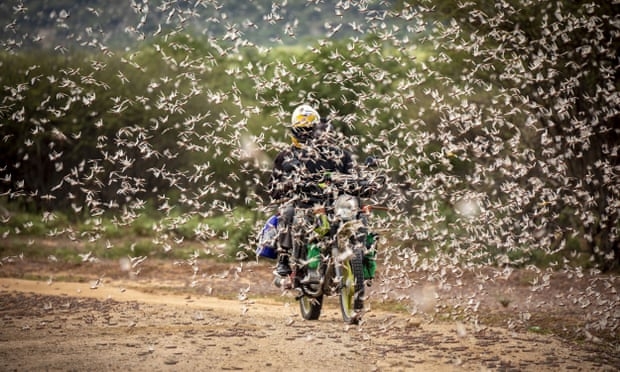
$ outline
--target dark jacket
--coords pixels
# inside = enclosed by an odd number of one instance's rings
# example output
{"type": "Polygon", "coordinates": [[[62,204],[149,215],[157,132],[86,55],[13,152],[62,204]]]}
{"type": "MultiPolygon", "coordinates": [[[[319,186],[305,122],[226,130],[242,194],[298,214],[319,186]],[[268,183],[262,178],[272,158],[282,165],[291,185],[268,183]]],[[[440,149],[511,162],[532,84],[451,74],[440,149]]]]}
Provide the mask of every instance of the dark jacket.
{"type": "Polygon", "coordinates": [[[312,144],[299,147],[293,145],[287,149],[279,153],[274,161],[274,167],[270,178],[269,189],[270,194],[273,199],[278,199],[291,196],[296,192],[298,187],[302,187],[306,184],[317,184],[324,181],[328,178],[330,173],[342,173],[347,174],[351,173],[353,166],[353,162],[351,153],[331,144],[312,144]]]}

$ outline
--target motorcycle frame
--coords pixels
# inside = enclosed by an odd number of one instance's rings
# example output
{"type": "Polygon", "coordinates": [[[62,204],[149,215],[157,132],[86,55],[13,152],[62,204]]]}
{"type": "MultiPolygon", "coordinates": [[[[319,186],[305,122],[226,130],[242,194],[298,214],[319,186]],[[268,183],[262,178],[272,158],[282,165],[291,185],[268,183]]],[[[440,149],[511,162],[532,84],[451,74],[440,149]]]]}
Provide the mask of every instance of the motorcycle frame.
{"type": "MultiPolygon", "coordinates": [[[[293,272],[292,276],[293,288],[301,291],[300,296],[307,296],[315,298],[324,295],[331,296],[339,294],[342,284],[339,279],[343,277],[342,264],[348,257],[341,257],[346,253],[351,238],[367,233],[365,214],[358,196],[358,204],[360,208],[355,218],[347,221],[330,221],[330,230],[326,235],[317,239],[304,232],[310,225],[312,208],[305,208],[295,207],[294,225],[301,225],[305,227],[293,232],[292,246],[292,260],[293,272]],[[308,246],[316,240],[321,248],[321,261],[317,269],[320,274],[320,280],[316,290],[312,290],[307,284],[301,283],[302,275],[307,274],[307,263],[302,262],[307,255],[308,246]],[[329,246],[321,247],[326,241],[329,246]],[[329,251],[329,257],[323,256],[329,251]],[[299,210],[304,211],[299,214],[299,210]]],[[[360,245],[365,253],[365,246],[360,236],[355,244],[360,245]]]]}

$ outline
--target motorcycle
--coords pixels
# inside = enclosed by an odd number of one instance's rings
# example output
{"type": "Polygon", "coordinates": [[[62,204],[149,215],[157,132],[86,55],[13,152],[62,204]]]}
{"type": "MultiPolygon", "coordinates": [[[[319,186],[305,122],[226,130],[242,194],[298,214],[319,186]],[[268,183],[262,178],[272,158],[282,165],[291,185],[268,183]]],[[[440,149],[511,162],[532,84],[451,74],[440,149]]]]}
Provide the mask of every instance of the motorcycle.
{"type": "MultiPolygon", "coordinates": [[[[365,286],[374,275],[376,264],[374,260],[376,240],[376,234],[370,232],[366,223],[373,207],[361,205],[362,198],[369,196],[376,192],[378,183],[365,180],[358,180],[349,175],[331,176],[328,184],[301,186],[293,199],[289,201],[295,208],[292,230],[293,236],[289,262],[292,272],[288,277],[276,277],[275,286],[298,291],[296,298],[299,302],[301,314],[305,320],[317,320],[321,314],[324,296],[338,295],[343,320],[350,324],[357,324],[361,319],[365,296],[365,286]]],[[[277,221],[270,219],[272,226],[277,226],[277,221]]],[[[273,255],[273,246],[269,254],[273,255]]]]}

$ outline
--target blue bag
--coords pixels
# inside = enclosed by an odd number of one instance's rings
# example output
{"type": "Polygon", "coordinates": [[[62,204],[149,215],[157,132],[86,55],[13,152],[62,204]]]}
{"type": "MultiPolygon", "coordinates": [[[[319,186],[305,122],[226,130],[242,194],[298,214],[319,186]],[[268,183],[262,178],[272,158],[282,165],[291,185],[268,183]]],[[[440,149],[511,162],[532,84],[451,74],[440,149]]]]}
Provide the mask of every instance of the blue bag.
{"type": "Polygon", "coordinates": [[[256,251],[257,256],[273,259],[277,259],[277,252],[275,246],[275,240],[277,236],[278,216],[274,215],[268,219],[265,225],[261,231],[259,236],[258,245],[256,251]]]}

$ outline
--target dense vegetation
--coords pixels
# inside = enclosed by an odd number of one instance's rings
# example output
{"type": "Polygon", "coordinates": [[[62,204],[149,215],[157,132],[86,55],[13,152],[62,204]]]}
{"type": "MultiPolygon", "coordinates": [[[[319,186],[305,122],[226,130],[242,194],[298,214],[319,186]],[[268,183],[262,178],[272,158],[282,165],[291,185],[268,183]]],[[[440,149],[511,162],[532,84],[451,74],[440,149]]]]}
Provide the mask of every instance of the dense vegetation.
{"type": "Polygon", "coordinates": [[[102,217],[119,226],[131,225],[145,213],[153,218],[158,244],[168,247],[181,237],[206,241],[231,237],[197,220],[230,215],[229,230],[244,237],[233,242],[234,247],[251,248],[248,239],[271,209],[263,188],[274,154],[288,142],[283,124],[294,105],[305,101],[316,105],[346,137],[342,140],[359,155],[377,155],[393,182],[377,200],[393,210],[378,223],[387,227],[393,254],[409,257],[413,266],[455,263],[523,266],[544,261],[559,268],[566,264],[609,269],[620,263],[618,240],[618,51],[617,5],[534,1],[526,7],[520,1],[469,3],[446,1],[360,2],[342,1],[332,7],[316,2],[176,2],[103,4],[95,0],[77,2],[5,2],[0,7],[4,16],[0,80],[1,191],[5,237],[25,229],[10,214],[65,215],[73,224],[102,217]],[[253,213],[231,214],[242,209],[253,213]]]}

